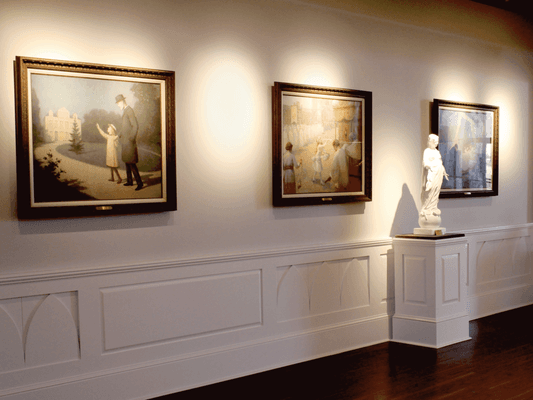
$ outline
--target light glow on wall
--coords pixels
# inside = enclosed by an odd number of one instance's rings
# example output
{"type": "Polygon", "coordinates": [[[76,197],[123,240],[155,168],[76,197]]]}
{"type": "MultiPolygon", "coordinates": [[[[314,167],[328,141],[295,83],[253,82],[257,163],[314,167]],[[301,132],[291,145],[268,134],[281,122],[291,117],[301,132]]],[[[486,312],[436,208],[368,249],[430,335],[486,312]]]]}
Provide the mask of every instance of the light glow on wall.
{"type": "Polygon", "coordinates": [[[194,159],[196,171],[189,171],[195,181],[205,181],[205,177],[210,177],[206,186],[195,188],[200,191],[209,190],[216,190],[219,197],[240,198],[239,190],[250,190],[250,182],[255,174],[252,159],[257,152],[264,151],[264,142],[270,143],[270,138],[257,134],[264,131],[263,125],[270,122],[270,115],[264,111],[269,108],[270,97],[265,96],[269,84],[261,75],[261,70],[253,53],[248,46],[237,41],[227,39],[205,47],[191,61],[186,79],[191,82],[196,82],[195,86],[187,87],[185,91],[191,94],[184,104],[191,122],[184,137],[193,153],[186,156],[194,159]]]}
{"type": "Polygon", "coordinates": [[[470,71],[468,67],[464,68],[460,67],[461,61],[457,60],[455,65],[442,65],[438,67],[431,78],[431,85],[433,86],[434,92],[439,94],[435,97],[437,98],[452,101],[469,101],[469,99],[475,98],[475,94],[476,90],[474,82],[476,81],[476,76],[470,71]]]}
{"type": "Polygon", "coordinates": [[[250,135],[256,112],[254,108],[254,89],[249,69],[233,56],[229,55],[214,60],[206,66],[205,73],[200,92],[203,99],[203,105],[198,109],[204,120],[204,144],[216,159],[226,158],[224,154],[229,156],[235,160],[243,159],[244,155],[242,152],[250,140],[250,135]]]}
{"type": "MultiPolygon", "coordinates": [[[[487,91],[487,101],[489,104],[499,106],[499,158],[500,188],[504,185],[517,185],[527,174],[527,155],[526,151],[528,144],[524,139],[528,136],[524,133],[528,130],[527,124],[521,124],[522,119],[520,115],[526,115],[529,108],[529,104],[518,101],[527,97],[528,89],[528,83],[515,80],[500,80],[491,82],[487,91]],[[517,152],[516,149],[523,149],[523,152],[517,152]]],[[[505,190],[511,190],[515,192],[523,189],[519,187],[509,187],[505,190]]]]}
{"type": "Polygon", "coordinates": [[[294,48],[290,51],[280,55],[280,59],[284,60],[282,67],[283,71],[290,77],[290,82],[295,83],[332,87],[344,87],[343,81],[345,77],[350,75],[341,64],[337,62],[339,55],[334,51],[317,48],[317,46],[312,47],[304,46],[294,48]]]}
{"type": "MultiPolygon", "coordinates": [[[[158,41],[149,25],[143,28],[129,20],[114,20],[110,9],[108,14],[102,16],[95,6],[95,18],[101,18],[101,22],[105,23],[107,18],[112,19],[109,25],[111,31],[106,29],[93,29],[90,12],[83,11],[70,5],[63,5],[63,13],[58,12],[57,8],[42,2],[35,2],[26,6],[34,14],[40,16],[31,20],[31,29],[24,30],[16,29],[8,30],[12,33],[6,38],[7,46],[7,52],[15,55],[51,59],[83,62],[88,60],[89,55],[90,62],[103,64],[151,68],[156,60],[160,60],[162,48],[156,45],[158,41]],[[91,33],[79,38],[79,33],[84,31],[91,33]]],[[[17,19],[24,19],[27,13],[23,11],[23,7],[18,6],[17,10],[8,11],[5,20],[9,23],[16,23],[17,19]]]]}

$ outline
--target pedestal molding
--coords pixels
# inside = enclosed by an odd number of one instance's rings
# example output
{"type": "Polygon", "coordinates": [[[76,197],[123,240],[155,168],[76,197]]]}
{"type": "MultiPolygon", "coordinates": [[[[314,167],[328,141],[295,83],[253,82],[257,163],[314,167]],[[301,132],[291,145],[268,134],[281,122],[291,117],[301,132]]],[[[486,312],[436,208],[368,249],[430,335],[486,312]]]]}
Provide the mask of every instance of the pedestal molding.
{"type": "Polygon", "coordinates": [[[441,240],[421,239],[396,238],[394,238],[394,243],[403,244],[410,243],[414,240],[416,240],[418,246],[426,247],[430,248],[447,246],[451,244],[456,244],[467,243],[467,237],[458,237],[456,238],[449,238],[441,240]]]}
{"type": "Polygon", "coordinates": [[[439,318],[421,317],[408,315],[396,314],[393,317],[393,318],[409,320],[416,321],[434,323],[444,322],[447,321],[460,318],[467,317],[469,316],[468,312],[467,312],[452,315],[439,318]]]}

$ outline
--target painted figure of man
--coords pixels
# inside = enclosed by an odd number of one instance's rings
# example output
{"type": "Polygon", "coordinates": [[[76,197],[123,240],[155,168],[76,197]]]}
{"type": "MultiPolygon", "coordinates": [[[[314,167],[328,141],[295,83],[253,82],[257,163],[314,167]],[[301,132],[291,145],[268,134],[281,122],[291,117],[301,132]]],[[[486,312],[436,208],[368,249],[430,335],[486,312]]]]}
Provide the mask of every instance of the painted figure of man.
{"type": "Polygon", "coordinates": [[[119,135],[122,145],[122,159],[126,165],[127,181],[123,186],[133,186],[132,173],[135,178],[137,185],[136,190],[142,189],[143,183],[136,164],[138,163],[137,137],[138,131],[138,123],[133,110],[130,106],[127,105],[125,98],[122,94],[116,95],[116,103],[123,112],[122,121],[122,127],[119,135]]]}
{"type": "Polygon", "coordinates": [[[352,192],[360,192],[362,189],[362,143],[356,141],[357,135],[352,132],[349,136],[349,143],[344,145],[347,157],[348,164],[349,180],[347,191],[352,192]]]}
{"type": "Polygon", "coordinates": [[[286,151],[283,157],[283,183],[284,187],[283,192],[285,194],[296,194],[296,178],[295,169],[300,167],[301,163],[301,160],[298,162],[292,151],[293,146],[291,142],[287,142],[285,147],[286,151]]]}
{"type": "Polygon", "coordinates": [[[348,162],[346,152],[344,146],[341,147],[339,140],[335,139],[332,144],[335,152],[332,163],[330,175],[326,181],[327,182],[332,181],[333,184],[336,191],[345,191],[348,185],[349,179],[348,166],[348,162]]]}

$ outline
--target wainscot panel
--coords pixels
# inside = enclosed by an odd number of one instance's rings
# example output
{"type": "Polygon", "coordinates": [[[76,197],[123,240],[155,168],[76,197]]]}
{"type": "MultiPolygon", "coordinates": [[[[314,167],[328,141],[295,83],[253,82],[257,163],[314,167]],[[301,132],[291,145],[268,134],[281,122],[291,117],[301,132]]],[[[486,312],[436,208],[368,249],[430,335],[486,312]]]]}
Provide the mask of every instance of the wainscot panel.
{"type": "Polygon", "coordinates": [[[175,338],[211,333],[226,329],[244,327],[261,323],[261,279],[260,270],[240,273],[234,273],[137,285],[101,289],[103,303],[105,350],[109,350],[175,338]]]}
{"type": "Polygon", "coordinates": [[[480,229],[465,232],[468,242],[468,275],[467,280],[469,299],[468,309],[471,320],[533,303],[533,286],[531,247],[531,232],[533,228],[533,224],[526,225],[480,229]]]}

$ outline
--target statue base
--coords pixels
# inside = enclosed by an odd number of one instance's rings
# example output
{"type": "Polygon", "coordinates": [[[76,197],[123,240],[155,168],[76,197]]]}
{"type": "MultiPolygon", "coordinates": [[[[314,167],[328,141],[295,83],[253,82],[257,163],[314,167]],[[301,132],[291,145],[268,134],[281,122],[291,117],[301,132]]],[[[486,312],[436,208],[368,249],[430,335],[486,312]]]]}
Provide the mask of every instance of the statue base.
{"type": "Polygon", "coordinates": [[[441,218],[440,213],[437,209],[434,210],[438,212],[425,212],[420,214],[418,222],[420,227],[414,229],[414,235],[439,236],[444,235],[447,229],[440,226],[441,222],[441,218]]]}
{"type": "Polygon", "coordinates": [[[446,228],[440,227],[436,227],[438,228],[414,228],[413,234],[418,235],[429,235],[434,236],[432,235],[439,236],[444,235],[446,232],[446,228]]]}

